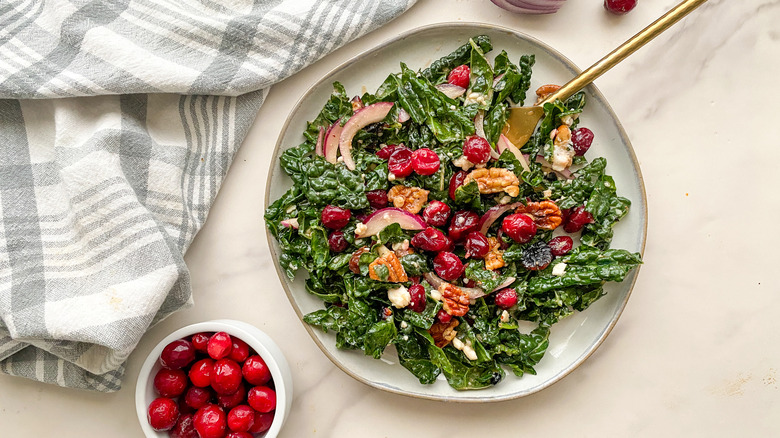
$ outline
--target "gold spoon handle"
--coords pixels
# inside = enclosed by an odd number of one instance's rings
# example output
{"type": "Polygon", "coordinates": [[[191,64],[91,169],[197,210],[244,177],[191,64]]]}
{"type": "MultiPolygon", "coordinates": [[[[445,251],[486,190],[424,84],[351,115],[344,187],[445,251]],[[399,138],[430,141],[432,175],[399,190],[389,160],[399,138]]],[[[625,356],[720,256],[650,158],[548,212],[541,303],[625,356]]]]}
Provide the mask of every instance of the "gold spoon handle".
{"type": "Polygon", "coordinates": [[[583,88],[614,66],[681,19],[707,0],[684,0],[675,7],[600,60],[564,85],[546,98],[538,105],[542,106],[546,103],[553,102],[557,99],[564,100],[583,88]]]}

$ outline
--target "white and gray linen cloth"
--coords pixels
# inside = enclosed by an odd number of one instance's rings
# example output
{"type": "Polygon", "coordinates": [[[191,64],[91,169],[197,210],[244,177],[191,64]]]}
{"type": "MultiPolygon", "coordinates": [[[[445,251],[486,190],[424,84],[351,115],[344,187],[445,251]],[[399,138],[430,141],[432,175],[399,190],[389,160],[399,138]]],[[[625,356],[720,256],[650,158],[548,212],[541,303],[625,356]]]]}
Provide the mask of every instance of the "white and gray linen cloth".
{"type": "Polygon", "coordinates": [[[415,0],[68,0],[7,0],[0,2],[0,372],[63,386],[109,392],[119,389],[126,359],[149,327],[179,309],[192,305],[188,271],[182,257],[204,221],[234,156],[271,86],[340,46],[384,24],[411,7],[415,0]]]}

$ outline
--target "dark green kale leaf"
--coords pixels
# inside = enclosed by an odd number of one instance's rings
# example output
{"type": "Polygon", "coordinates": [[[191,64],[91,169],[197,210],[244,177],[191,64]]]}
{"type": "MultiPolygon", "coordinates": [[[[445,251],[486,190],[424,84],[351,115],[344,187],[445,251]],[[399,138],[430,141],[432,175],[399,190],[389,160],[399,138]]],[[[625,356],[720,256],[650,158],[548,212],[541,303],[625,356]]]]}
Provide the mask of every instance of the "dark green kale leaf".
{"type": "Polygon", "coordinates": [[[421,73],[428,81],[434,84],[445,82],[447,76],[451,70],[460,65],[466,64],[470,61],[473,48],[471,42],[473,41],[484,54],[492,50],[492,46],[489,36],[481,35],[471,38],[469,42],[461,46],[449,54],[433,62],[429,68],[424,69],[421,73]]]}
{"type": "Polygon", "coordinates": [[[631,203],[628,199],[617,196],[615,184],[613,178],[607,175],[602,175],[598,180],[585,205],[585,209],[593,215],[594,223],[587,224],[583,231],[581,238],[581,242],[585,245],[596,247],[602,249],[608,248],[613,236],[613,227],[616,222],[626,215],[631,203]]]}
{"type": "Polygon", "coordinates": [[[465,271],[465,277],[477,282],[478,286],[487,292],[491,292],[504,282],[515,274],[514,263],[508,266],[498,272],[485,269],[485,264],[484,260],[478,259],[473,259],[466,264],[465,271]]]}
{"type": "Polygon", "coordinates": [[[428,264],[426,257],[418,253],[412,253],[404,256],[399,259],[404,269],[408,276],[419,276],[426,272],[430,272],[431,270],[428,264]]]}
{"type": "Polygon", "coordinates": [[[366,332],[363,344],[364,353],[377,359],[381,356],[384,350],[396,337],[397,333],[395,325],[392,318],[388,318],[387,320],[382,320],[375,323],[366,332]]]}
{"type": "Polygon", "coordinates": [[[353,113],[353,109],[349,98],[343,85],[338,82],[333,83],[334,90],[330,97],[319,114],[312,122],[307,125],[307,129],[304,135],[309,143],[315,144],[319,131],[320,126],[325,129],[341,118],[342,125],[353,113]]]}
{"type": "Polygon", "coordinates": [[[361,209],[369,206],[365,193],[365,187],[363,181],[363,173],[356,171],[351,171],[342,165],[334,165],[326,161],[321,157],[305,157],[301,166],[305,177],[303,183],[306,187],[306,196],[313,205],[324,206],[329,204],[349,209],[361,209]]]}
{"type": "Polygon", "coordinates": [[[469,40],[472,47],[470,66],[470,83],[465,95],[470,97],[473,93],[483,97],[482,103],[478,103],[477,107],[481,109],[489,109],[493,98],[493,83],[494,75],[493,70],[482,51],[474,40],[469,40]]]}
{"type": "Polygon", "coordinates": [[[455,192],[455,204],[461,207],[481,212],[483,207],[477,182],[472,180],[472,181],[457,188],[455,192]]]}
{"type": "Polygon", "coordinates": [[[534,367],[542,358],[549,345],[549,326],[541,324],[529,334],[523,334],[516,330],[500,330],[499,335],[500,341],[494,348],[494,357],[497,362],[506,365],[510,367],[515,375],[520,377],[527,373],[534,375],[536,374],[534,367]]]}
{"type": "Polygon", "coordinates": [[[419,335],[413,330],[406,329],[409,331],[401,333],[396,337],[395,343],[401,365],[410,371],[423,384],[433,384],[440,373],[439,367],[430,360],[427,347],[427,341],[419,335]]]}
{"type": "Polygon", "coordinates": [[[639,254],[620,249],[610,249],[603,251],[593,247],[582,245],[573,250],[569,255],[560,259],[568,265],[562,276],[554,276],[545,272],[529,280],[528,290],[531,295],[536,295],[555,290],[578,286],[600,285],[607,281],[622,281],[630,271],[642,263],[639,254]]]}

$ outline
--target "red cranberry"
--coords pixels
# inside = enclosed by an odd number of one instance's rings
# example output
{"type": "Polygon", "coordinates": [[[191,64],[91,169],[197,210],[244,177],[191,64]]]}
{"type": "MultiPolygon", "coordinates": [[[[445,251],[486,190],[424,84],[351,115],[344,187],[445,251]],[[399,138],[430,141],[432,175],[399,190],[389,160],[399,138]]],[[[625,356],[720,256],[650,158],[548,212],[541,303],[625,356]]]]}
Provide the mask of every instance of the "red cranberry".
{"type": "Polygon", "coordinates": [[[438,276],[447,281],[452,281],[460,277],[464,271],[464,267],[460,259],[454,254],[450,252],[442,251],[437,254],[433,261],[434,270],[438,276]]]}
{"type": "Polygon", "coordinates": [[[234,393],[230,394],[217,394],[217,404],[224,409],[228,410],[240,404],[245,400],[247,393],[245,387],[242,382],[234,393]]]}
{"type": "Polygon", "coordinates": [[[489,160],[491,147],[487,140],[476,135],[473,135],[466,138],[463,147],[463,153],[470,162],[476,164],[481,164],[485,163],[489,160]]]}
{"type": "Polygon", "coordinates": [[[248,433],[258,434],[267,431],[271,427],[274,417],[274,412],[265,413],[255,412],[254,417],[254,422],[253,426],[249,429],[248,433]]]}
{"type": "Polygon", "coordinates": [[[504,309],[508,309],[512,307],[517,304],[518,300],[518,296],[516,290],[512,288],[505,288],[495,293],[495,303],[499,308],[504,309]]]}
{"type": "Polygon", "coordinates": [[[177,397],[183,393],[187,387],[188,383],[186,374],[180,369],[172,370],[161,368],[154,377],[154,386],[160,396],[171,398],[177,397]]]}
{"type": "Polygon", "coordinates": [[[428,251],[441,251],[446,250],[450,243],[449,240],[442,232],[437,229],[432,227],[429,227],[424,230],[416,234],[411,240],[412,245],[417,248],[428,251]]]}
{"type": "Polygon", "coordinates": [[[409,307],[413,312],[421,313],[425,310],[426,306],[426,301],[425,290],[423,286],[419,284],[413,284],[408,290],[411,297],[411,301],[409,307]]]}
{"type": "Polygon", "coordinates": [[[224,437],[227,438],[254,438],[254,434],[247,432],[230,432],[224,437]]]}
{"type": "Polygon", "coordinates": [[[164,368],[173,369],[180,369],[186,366],[195,359],[195,349],[192,343],[186,340],[179,339],[181,340],[175,340],[164,347],[160,357],[160,363],[164,368]]]}
{"type": "Polygon", "coordinates": [[[232,431],[237,432],[248,432],[250,428],[254,425],[254,421],[255,411],[249,405],[239,405],[232,408],[228,414],[227,421],[228,428],[232,431]]]}
{"type": "Polygon", "coordinates": [[[220,438],[224,437],[226,430],[226,415],[222,409],[216,405],[210,404],[198,410],[194,417],[194,425],[201,438],[220,438]]]}
{"type": "Polygon", "coordinates": [[[477,258],[484,258],[490,251],[490,245],[488,240],[485,235],[478,231],[472,231],[467,235],[465,244],[466,252],[466,258],[472,257],[477,258]]]}
{"type": "Polygon", "coordinates": [[[199,352],[206,353],[207,351],[208,340],[209,340],[212,334],[208,333],[197,333],[191,336],[191,341],[196,351],[199,352]]]}
{"type": "Polygon", "coordinates": [[[457,188],[463,185],[464,181],[468,175],[468,173],[464,171],[459,171],[454,173],[450,180],[449,185],[449,197],[453,200],[455,200],[455,195],[457,188]]]}
{"type": "Polygon", "coordinates": [[[237,391],[242,379],[242,374],[241,367],[233,360],[225,358],[216,361],[211,377],[211,387],[219,394],[231,394],[237,391]]]}
{"type": "Polygon", "coordinates": [[[552,255],[557,257],[562,256],[566,254],[572,249],[573,245],[573,239],[568,236],[559,236],[550,240],[548,244],[551,250],[552,255]]]}
{"type": "Polygon", "coordinates": [[[387,160],[397,148],[405,148],[405,146],[401,145],[387,145],[376,152],[376,154],[379,158],[387,160]]]}
{"type": "Polygon", "coordinates": [[[265,386],[255,386],[249,390],[247,400],[250,406],[257,411],[260,412],[266,413],[274,410],[276,406],[276,395],[274,390],[265,386]]]}
{"type": "Polygon", "coordinates": [[[342,228],[347,225],[351,216],[350,210],[331,205],[327,205],[323,210],[321,214],[321,219],[324,226],[331,229],[337,230],[342,228]]]}
{"type": "Polygon", "coordinates": [[[243,340],[233,337],[232,340],[232,348],[228,358],[233,360],[239,363],[243,363],[249,355],[249,346],[243,340]]]}
{"type": "Polygon", "coordinates": [[[386,207],[388,203],[387,190],[378,189],[366,192],[366,196],[368,200],[371,207],[376,209],[380,209],[386,207]]]}
{"type": "Polygon", "coordinates": [[[426,223],[432,226],[442,227],[446,224],[451,212],[451,208],[445,203],[437,200],[433,200],[424,208],[422,215],[426,223]]]}
{"type": "Polygon", "coordinates": [[[526,243],[531,240],[536,233],[537,229],[537,226],[529,216],[521,213],[516,213],[505,217],[502,223],[502,230],[511,238],[516,242],[521,243],[526,243]]]}
{"type": "Polygon", "coordinates": [[[413,169],[412,158],[412,151],[405,147],[403,148],[397,148],[390,156],[388,162],[388,170],[397,178],[404,178],[412,173],[413,169]]]}
{"type": "Polygon", "coordinates": [[[344,232],[340,230],[337,230],[330,233],[328,237],[328,243],[330,250],[336,253],[342,252],[348,247],[349,243],[346,239],[344,232]]]}
{"type": "Polygon", "coordinates": [[[462,241],[471,231],[475,231],[479,224],[479,215],[474,212],[466,210],[461,210],[454,214],[449,226],[448,233],[449,236],[453,241],[458,242],[462,241]]]}
{"type": "Polygon", "coordinates": [[[593,132],[587,128],[583,127],[575,130],[572,134],[572,145],[576,155],[581,156],[585,154],[591,146],[594,138],[593,132]]]}
{"type": "Polygon", "coordinates": [[[579,231],[587,224],[593,223],[594,221],[592,214],[585,210],[585,206],[578,206],[564,212],[564,218],[563,227],[566,232],[570,233],[574,233],[579,231]]]}
{"type": "Polygon", "coordinates": [[[198,361],[189,369],[189,378],[194,386],[203,388],[209,386],[211,383],[211,376],[213,372],[214,364],[214,360],[209,358],[205,358],[198,361]]]}
{"type": "Polygon", "coordinates": [[[179,416],[179,409],[177,403],[170,398],[160,397],[155,399],[150,403],[147,414],[148,421],[152,428],[157,431],[164,431],[169,430],[175,426],[179,416]]]}
{"type": "Polygon", "coordinates": [[[413,170],[420,175],[431,175],[440,169],[440,160],[438,155],[430,149],[426,148],[422,148],[414,151],[412,157],[412,162],[413,170]]]}
{"type": "Polygon", "coordinates": [[[605,0],[604,5],[605,9],[614,14],[621,15],[625,14],[633,9],[637,4],[637,0],[605,0]]]}
{"type": "Polygon", "coordinates": [[[208,404],[211,400],[212,396],[212,392],[207,388],[202,387],[192,386],[187,391],[184,398],[186,405],[196,410],[208,404]]]}
{"type": "Polygon", "coordinates": [[[258,355],[252,355],[243,363],[242,372],[243,376],[246,381],[253,385],[264,385],[271,380],[271,373],[265,361],[258,355]]]}
{"type": "Polygon", "coordinates": [[[468,88],[470,80],[470,67],[464,64],[454,68],[448,75],[448,83],[464,88],[468,88]]]}
{"type": "Polygon", "coordinates": [[[176,424],[169,432],[170,438],[199,438],[196,430],[194,426],[194,414],[182,414],[176,424]]]}
{"type": "Polygon", "coordinates": [[[451,321],[452,317],[452,316],[442,309],[441,308],[438,312],[436,317],[439,323],[446,324],[447,324],[451,321]]]}

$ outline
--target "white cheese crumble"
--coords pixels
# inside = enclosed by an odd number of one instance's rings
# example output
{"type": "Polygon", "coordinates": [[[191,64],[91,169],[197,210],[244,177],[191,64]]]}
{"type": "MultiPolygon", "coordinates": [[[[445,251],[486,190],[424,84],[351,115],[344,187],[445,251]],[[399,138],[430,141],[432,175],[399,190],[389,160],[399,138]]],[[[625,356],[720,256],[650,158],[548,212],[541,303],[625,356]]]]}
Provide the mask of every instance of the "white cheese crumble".
{"type": "Polygon", "coordinates": [[[567,266],[567,264],[562,262],[557,264],[553,267],[551,274],[555,276],[563,276],[567,266]]]}
{"type": "Polygon", "coordinates": [[[509,321],[509,314],[507,310],[503,310],[500,316],[500,321],[505,323],[509,321]]]}
{"type": "Polygon", "coordinates": [[[406,321],[402,321],[400,325],[401,328],[404,329],[408,327],[408,323],[407,325],[406,321]]]}
{"type": "Polygon", "coordinates": [[[468,359],[474,361],[478,359],[477,355],[474,349],[473,349],[471,341],[467,338],[465,343],[456,337],[452,341],[452,346],[461,351],[465,354],[468,359]]]}
{"type": "Polygon", "coordinates": [[[474,166],[474,164],[468,160],[465,156],[466,155],[462,155],[461,157],[452,161],[452,164],[458,167],[459,167],[465,171],[469,170],[470,168],[474,166]]]}
{"type": "Polygon", "coordinates": [[[389,289],[388,292],[388,298],[389,300],[395,308],[403,308],[408,306],[411,302],[411,296],[406,287],[402,286],[397,287],[399,288],[389,289]]]}
{"type": "Polygon", "coordinates": [[[394,174],[391,172],[389,172],[388,175],[388,180],[390,181],[394,181],[396,178],[395,174],[394,174]]]}
{"type": "Polygon", "coordinates": [[[579,114],[570,114],[572,115],[568,115],[561,117],[561,122],[567,125],[567,126],[571,126],[576,119],[578,118],[579,114]]]}
{"type": "Polygon", "coordinates": [[[552,195],[552,191],[549,189],[543,191],[543,196],[546,198],[550,198],[552,195]]]}
{"type": "Polygon", "coordinates": [[[558,171],[562,171],[571,166],[573,157],[574,157],[575,153],[574,149],[572,147],[570,142],[562,145],[554,145],[553,152],[552,161],[551,165],[553,170],[558,171]]]}
{"type": "Polygon", "coordinates": [[[337,159],[337,162],[341,162],[340,163],[344,161],[344,160],[343,156],[339,156],[337,159]]]}
{"type": "Polygon", "coordinates": [[[500,202],[498,203],[504,205],[509,203],[512,199],[510,196],[506,195],[497,201],[500,202]]]}
{"type": "Polygon", "coordinates": [[[465,105],[470,105],[468,104],[476,103],[483,106],[487,104],[486,98],[485,98],[484,94],[475,92],[471,92],[473,93],[469,93],[464,102],[465,105]]]}
{"type": "Polygon", "coordinates": [[[431,298],[437,301],[441,301],[442,297],[442,296],[441,292],[435,289],[430,290],[430,294],[431,298]]]}
{"type": "Polygon", "coordinates": [[[397,251],[401,250],[405,251],[408,250],[409,246],[409,241],[410,240],[406,239],[402,242],[398,242],[393,244],[392,247],[393,251],[397,251]]]}
{"type": "Polygon", "coordinates": [[[358,223],[356,226],[355,231],[356,235],[361,235],[366,232],[367,228],[367,225],[363,223],[358,223]]]}

